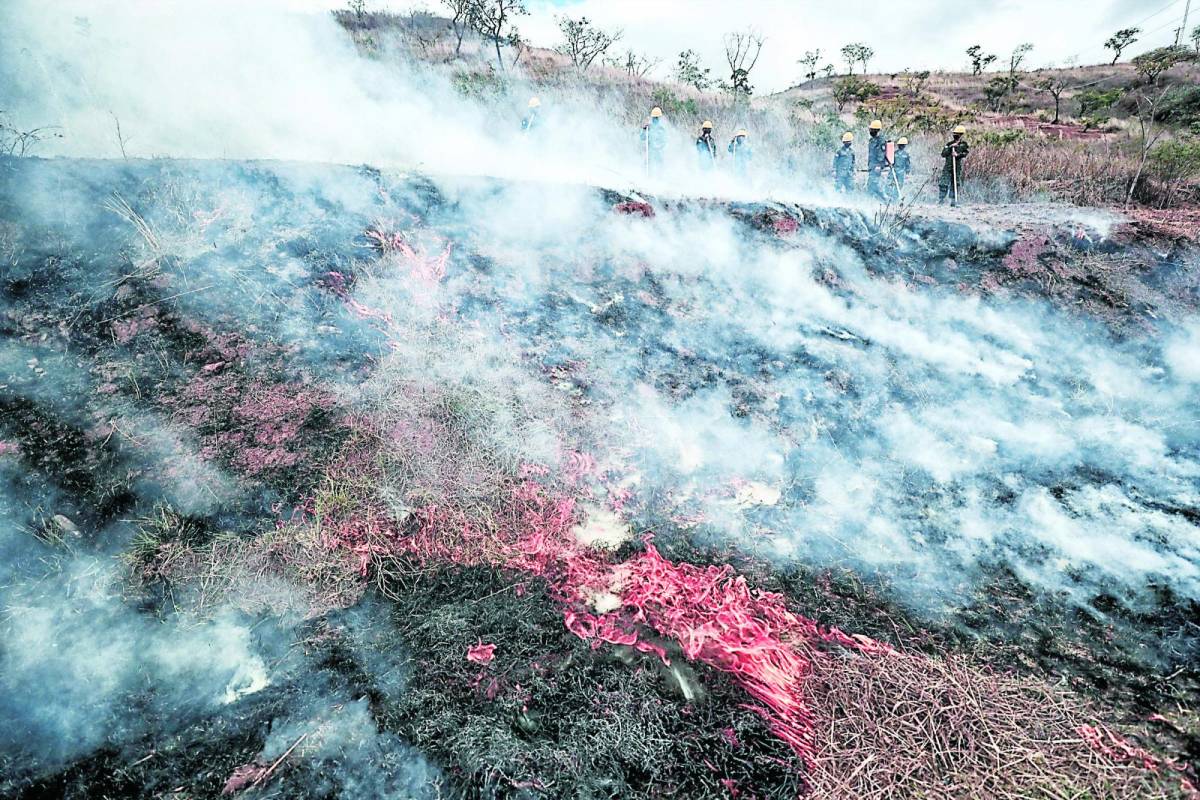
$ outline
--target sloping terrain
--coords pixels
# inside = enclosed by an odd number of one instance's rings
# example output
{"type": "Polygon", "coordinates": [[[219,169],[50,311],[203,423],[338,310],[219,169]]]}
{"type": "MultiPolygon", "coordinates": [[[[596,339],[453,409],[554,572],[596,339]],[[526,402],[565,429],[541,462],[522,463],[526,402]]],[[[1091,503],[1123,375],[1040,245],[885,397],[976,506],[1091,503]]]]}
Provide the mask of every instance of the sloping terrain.
{"type": "Polygon", "coordinates": [[[933,790],[965,797],[1194,797],[1200,537],[1199,329],[1190,320],[1200,299],[1195,243],[1112,218],[1060,208],[1017,226],[964,213],[904,217],[839,208],[647,197],[592,188],[276,162],[0,160],[1,366],[0,794],[19,797],[729,797],[909,797],[933,790]]]}

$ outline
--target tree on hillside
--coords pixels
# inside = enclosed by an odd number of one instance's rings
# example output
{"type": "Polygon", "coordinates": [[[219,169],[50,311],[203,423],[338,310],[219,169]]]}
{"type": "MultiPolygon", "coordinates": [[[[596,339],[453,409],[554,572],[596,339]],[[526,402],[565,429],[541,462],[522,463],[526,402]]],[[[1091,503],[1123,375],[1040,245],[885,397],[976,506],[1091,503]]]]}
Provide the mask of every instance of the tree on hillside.
{"type": "Polygon", "coordinates": [[[446,7],[450,15],[449,28],[455,39],[454,59],[461,58],[461,49],[463,40],[470,27],[470,14],[475,0],[442,0],[442,4],[446,7]]]}
{"type": "Polygon", "coordinates": [[[674,79],[679,83],[692,86],[698,90],[705,91],[712,86],[711,70],[701,66],[698,54],[693,50],[689,49],[680,53],[674,72],[674,79]]]}
{"type": "Polygon", "coordinates": [[[354,14],[356,21],[361,25],[366,15],[366,5],[365,0],[349,0],[348,5],[348,10],[354,14]]]}
{"type": "Polygon", "coordinates": [[[586,72],[596,58],[602,55],[617,41],[621,39],[623,32],[619,30],[610,33],[593,26],[587,17],[575,19],[565,16],[555,18],[565,41],[554,50],[571,59],[573,65],[581,72],[586,72]]]}
{"type": "Polygon", "coordinates": [[[514,23],[515,18],[528,13],[523,0],[472,0],[468,16],[471,27],[483,37],[493,42],[498,64],[502,72],[506,71],[501,48],[506,45],[513,46],[521,42],[514,23]]]}
{"type": "Polygon", "coordinates": [[[972,74],[976,76],[980,75],[986,68],[997,59],[996,55],[983,53],[982,47],[977,44],[967,48],[966,53],[971,60],[972,70],[972,74]]]}
{"type": "Polygon", "coordinates": [[[851,75],[837,81],[834,85],[832,94],[837,110],[842,111],[846,104],[851,102],[862,103],[881,94],[881,88],[873,82],[851,75]]]}
{"type": "Polygon", "coordinates": [[[805,66],[806,70],[803,76],[806,80],[814,80],[817,75],[817,66],[822,54],[819,48],[815,50],[806,51],[803,57],[797,60],[799,63],[805,66]]]}
{"type": "Polygon", "coordinates": [[[1052,122],[1056,124],[1060,121],[1060,107],[1061,97],[1064,91],[1070,87],[1065,77],[1060,76],[1050,76],[1043,78],[1036,83],[1035,87],[1039,92],[1048,93],[1053,97],[1055,106],[1054,117],[1052,122]]]}
{"type": "Polygon", "coordinates": [[[752,71],[760,55],[765,40],[755,29],[748,29],[743,32],[732,32],[725,35],[724,40],[725,53],[730,73],[729,83],[725,88],[736,98],[747,98],[752,94],[753,88],[749,79],[752,71]]]}
{"type": "Polygon", "coordinates": [[[1015,48],[1010,56],[1010,64],[1008,74],[1010,86],[1010,91],[1015,91],[1017,84],[1016,73],[1028,54],[1034,49],[1032,43],[1022,43],[1015,48]]]}
{"type": "Polygon", "coordinates": [[[834,75],[836,71],[836,66],[830,63],[821,68],[826,78],[830,78],[834,75]]]}
{"type": "Polygon", "coordinates": [[[1139,75],[1152,85],[1157,85],[1160,76],[1177,64],[1195,60],[1195,55],[1189,48],[1177,45],[1158,48],[1136,56],[1132,62],[1139,75]]]}
{"type": "Polygon", "coordinates": [[[630,77],[642,78],[661,63],[661,59],[652,59],[647,55],[628,50],[614,57],[606,57],[602,60],[607,65],[614,68],[624,70],[630,77]]]}
{"type": "Polygon", "coordinates": [[[932,73],[928,70],[911,71],[907,68],[903,71],[904,79],[904,83],[906,90],[911,97],[916,98],[920,97],[927,81],[932,73]]]}
{"type": "Polygon", "coordinates": [[[1193,43],[1195,51],[1200,55],[1200,25],[1198,25],[1191,31],[1190,38],[1193,43]]]}
{"type": "Polygon", "coordinates": [[[1115,53],[1111,63],[1115,65],[1119,59],[1123,51],[1137,41],[1137,36],[1142,30],[1137,27],[1130,27],[1118,31],[1111,36],[1104,44],[1105,48],[1110,49],[1115,53]]]}
{"type": "Polygon", "coordinates": [[[1149,155],[1166,130],[1166,126],[1157,123],[1159,108],[1170,89],[1170,85],[1162,85],[1160,78],[1177,64],[1196,60],[1197,56],[1190,48],[1175,45],[1155,49],[1134,58],[1133,65],[1145,82],[1130,90],[1138,123],[1139,163],[1126,195],[1125,206],[1130,206],[1140,181],[1149,155]]]}
{"type": "Polygon", "coordinates": [[[843,60],[847,65],[848,70],[847,74],[852,76],[854,73],[854,64],[859,63],[862,65],[864,75],[867,71],[868,64],[874,55],[874,50],[865,44],[861,43],[852,43],[846,45],[841,48],[841,52],[843,60]]]}

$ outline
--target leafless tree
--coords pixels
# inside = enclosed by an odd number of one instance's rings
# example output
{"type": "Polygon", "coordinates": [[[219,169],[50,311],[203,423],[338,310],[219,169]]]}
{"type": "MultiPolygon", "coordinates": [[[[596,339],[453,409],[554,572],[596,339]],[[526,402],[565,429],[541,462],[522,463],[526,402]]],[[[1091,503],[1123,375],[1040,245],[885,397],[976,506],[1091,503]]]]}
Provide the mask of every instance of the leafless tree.
{"type": "Polygon", "coordinates": [[[729,91],[736,96],[749,96],[753,90],[749,77],[760,55],[765,39],[755,29],[748,29],[744,31],[727,33],[724,38],[724,46],[728,66],[730,70],[729,91]]]}
{"type": "Polygon", "coordinates": [[[0,109],[0,154],[11,156],[25,156],[38,144],[47,138],[62,138],[62,134],[57,132],[59,126],[47,126],[23,130],[6,121],[3,116],[4,112],[0,109]]]}
{"type": "Polygon", "coordinates": [[[632,77],[642,78],[661,63],[661,59],[653,59],[647,55],[628,50],[614,57],[604,59],[604,63],[611,67],[623,70],[632,77]]]}
{"type": "Polygon", "coordinates": [[[1055,107],[1053,123],[1057,124],[1060,119],[1060,107],[1061,97],[1064,91],[1071,87],[1064,75],[1046,77],[1040,80],[1035,84],[1035,88],[1040,92],[1050,94],[1054,100],[1055,107]]]}
{"type": "Polygon", "coordinates": [[[1139,74],[1145,80],[1144,84],[1131,91],[1138,123],[1139,163],[1126,195],[1125,208],[1130,205],[1141,179],[1149,154],[1166,131],[1167,127],[1155,120],[1162,102],[1171,88],[1160,81],[1161,76],[1180,63],[1195,60],[1195,56],[1189,48],[1178,46],[1168,46],[1145,53],[1134,58],[1133,63],[1139,74]]]}
{"type": "Polygon", "coordinates": [[[450,15],[449,28],[455,40],[454,59],[461,58],[461,49],[463,41],[470,28],[470,15],[474,4],[474,0],[442,0],[442,4],[446,7],[450,15]]]}
{"type": "Polygon", "coordinates": [[[616,42],[620,40],[623,34],[621,30],[610,33],[593,26],[587,16],[577,19],[564,16],[555,18],[565,42],[555,49],[561,54],[566,55],[580,72],[586,72],[596,58],[602,55],[616,42]]]}
{"type": "Polygon", "coordinates": [[[502,46],[514,46],[521,40],[514,24],[514,19],[528,13],[523,0],[472,0],[470,9],[468,13],[471,27],[483,37],[493,43],[498,65],[502,72],[507,72],[502,51],[502,46]]]}

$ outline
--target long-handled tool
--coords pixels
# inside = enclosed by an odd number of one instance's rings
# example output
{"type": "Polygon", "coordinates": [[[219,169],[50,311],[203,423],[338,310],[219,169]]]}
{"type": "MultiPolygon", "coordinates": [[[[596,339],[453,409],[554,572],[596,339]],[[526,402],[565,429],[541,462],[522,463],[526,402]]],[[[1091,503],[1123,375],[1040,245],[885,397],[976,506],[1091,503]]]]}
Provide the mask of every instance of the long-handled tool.
{"type": "Polygon", "coordinates": [[[952,205],[956,206],[959,198],[958,180],[957,171],[958,148],[956,143],[952,143],[950,148],[951,150],[951,156],[953,187],[953,198],[952,205]]]}

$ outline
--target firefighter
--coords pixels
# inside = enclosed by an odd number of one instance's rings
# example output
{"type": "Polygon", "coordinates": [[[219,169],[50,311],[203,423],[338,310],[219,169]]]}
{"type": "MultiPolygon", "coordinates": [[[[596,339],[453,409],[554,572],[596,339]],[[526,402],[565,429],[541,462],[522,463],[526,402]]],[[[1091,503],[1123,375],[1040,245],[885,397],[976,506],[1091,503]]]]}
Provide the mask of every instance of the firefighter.
{"type": "Polygon", "coordinates": [[[944,160],[944,164],[939,183],[939,204],[943,204],[949,195],[951,206],[956,206],[958,201],[963,178],[963,162],[969,153],[969,146],[965,139],[966,127],[960,124],[953,129],[951,140],[943,147],[941,155],[944,160]]]}
{"type": "Polygon", "coordinates": [[[843,193],[853,192],[854,188],[855,155],[853,151],[853,134],[847,130],[841,137],[842,147],[835,152],[833,159],[833,172],[835,191],[843,193]]]}
{"type": "Polygon", "coordinates": [[[660,107],[654,107],[651,112],[649,120],[642,130],[641,140],[647,173],[652,174],[660,172],[664,161],[667,138],[667,132],[662,120],[663,113],[660,107]]]}
{"type": "Polygon", "coordinates": [[[708,171],[713,169],[716,161],[717,153],[717,147],[713,134],[713,123],[707,119],[702,125],[701,133],[696,140],[695,145],[701,170],[708,171]]]}
{"type": "Polygon", "coordinates": [[[524,134],[529,134],[538,126],[538,116],[541,103],[540,99],[536,95],[528,101],[526,114],[523,118],[521,124],[521,129],[524,134]]]}
{"type": "Polygon", "coordinates": [[[898,200],[903,190],[907,175],[911,170],[911,159],[907,147],[909,143],[908,138],[901,136],[896,142],[891,169],[891,179],[888,186],[892,200],[898,200]]]}
{"type": "Polygon", "coordinates": [[[868,194],[883,200],[887,199],[882,180],[884,171],[888,165],[886,155],[886,142],[881,135],[882,123],[879,119],[872,121],[869,126],[869,133],[867,167],[868,174],[867,187],[868,194]]]}
{"type": "Polygon", "coordinates": [[[727,147],[727,151],[732,155],[735,173],[742,176],[746,175],[753,155],[751,146],[748,141],[748,131],[743,128],[738,130],[727,147]]]}

